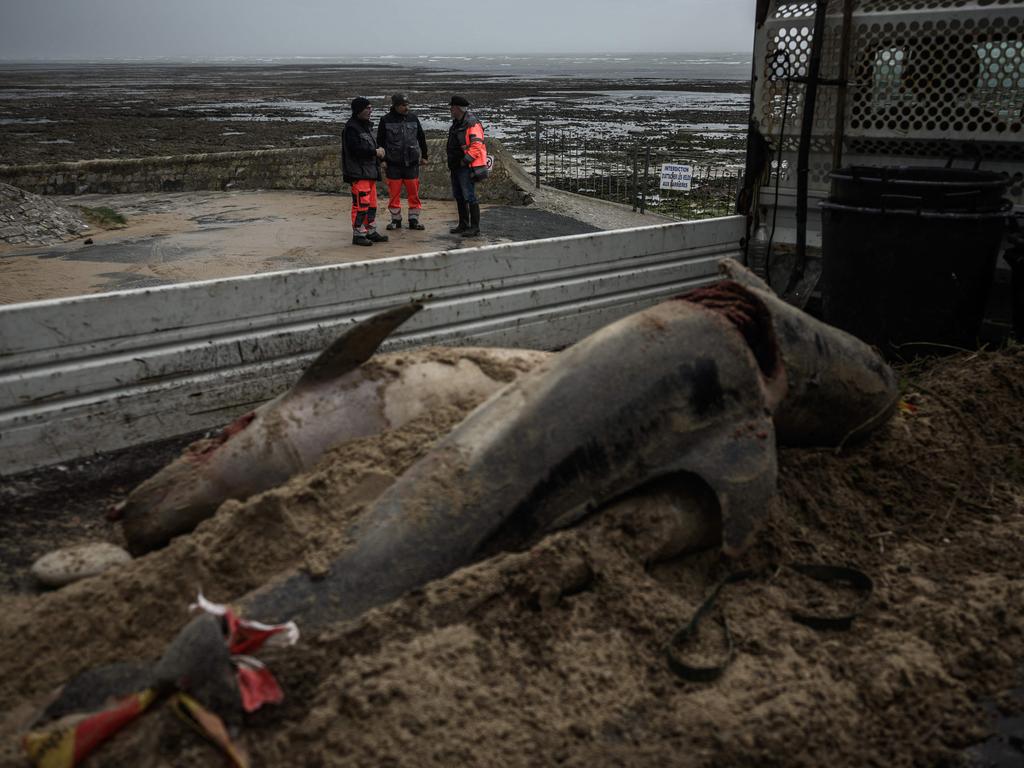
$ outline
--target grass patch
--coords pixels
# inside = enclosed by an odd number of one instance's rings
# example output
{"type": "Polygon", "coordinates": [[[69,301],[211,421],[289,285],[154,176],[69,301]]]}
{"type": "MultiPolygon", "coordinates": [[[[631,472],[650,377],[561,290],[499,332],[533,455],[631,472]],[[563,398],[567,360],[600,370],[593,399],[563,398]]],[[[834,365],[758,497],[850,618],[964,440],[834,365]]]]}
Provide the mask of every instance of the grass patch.
{"type": "Polygon", "coordinates": [[[123,228],[127,226],[126,218],[121,214],[111,208],[103,206],[94,208],[85,206],[73,206],[80,210],[84,220],[91,226],[106,230],[123,228]]]}

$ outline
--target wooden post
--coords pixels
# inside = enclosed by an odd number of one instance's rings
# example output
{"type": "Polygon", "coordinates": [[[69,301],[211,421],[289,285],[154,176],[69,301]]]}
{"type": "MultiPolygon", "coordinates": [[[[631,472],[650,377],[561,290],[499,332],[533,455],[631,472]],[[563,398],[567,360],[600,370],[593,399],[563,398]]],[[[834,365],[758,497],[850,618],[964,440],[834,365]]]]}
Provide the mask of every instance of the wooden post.
{"type": "Polygon", "coordinates": [[[640,214],[646,214],[646,196],[649,178],[650,152],[650,146],[648,142],[645,148],[645,158],[644,165],[643,184],[641,192],[640,209],[640,214]]]}
{"type": "Polygon", "coordinates": [[[639,191],[637,185],[637,179],[639,143],[634,145],[633,158],[632,183],[632,210],[636,213],[638,203],[639,191]]]}
{"type": "Polygon", "coordinates": [[[535,188],[539,189],[540,187],[541,172],[540,167],[541,143],[541,131],[540,120],[538,116],[535,125],[535,188]]]}

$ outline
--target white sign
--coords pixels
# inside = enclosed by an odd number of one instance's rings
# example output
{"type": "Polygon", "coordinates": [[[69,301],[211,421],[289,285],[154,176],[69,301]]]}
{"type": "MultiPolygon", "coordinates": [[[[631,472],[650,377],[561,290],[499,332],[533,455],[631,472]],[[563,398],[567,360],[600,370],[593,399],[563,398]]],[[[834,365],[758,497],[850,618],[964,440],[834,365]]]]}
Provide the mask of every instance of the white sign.
{"type": "Polygon", "coordinates": [[[690,191],[691,187],[692,173],[691,165],[685,164],[664,164],[661,166],[660,183],[660,188],[673,190],[690,191]]]}

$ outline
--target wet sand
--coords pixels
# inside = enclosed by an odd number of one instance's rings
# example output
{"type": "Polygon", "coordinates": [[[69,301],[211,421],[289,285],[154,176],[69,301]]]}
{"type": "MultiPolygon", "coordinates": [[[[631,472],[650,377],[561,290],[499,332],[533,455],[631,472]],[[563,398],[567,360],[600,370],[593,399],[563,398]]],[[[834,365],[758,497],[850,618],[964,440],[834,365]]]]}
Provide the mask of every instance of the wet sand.
{"type": "Polygon", "coordinates": [[[684,153],[683,160],[711,164],[740,164],[744,154],[749,85],[745,82],[704,80],[688,81],[638,77],[582,77],[482,74],[427,68],[372,65],[307,64],[195,65],[136,64],[0,65],[0,165],[102,158],[120,158],[336,144],[354,95],[370,97],[378,117],[390,106],[388,95],[399,90],[408,94],[428,133],[443,133],[449,124],[448,99],[455,92],[466,94],[491,135],[501,139],[522,161],[534,158],[534,123],[539,119],[545,128],[572,133],[571,145],[548,148],[561,157],[587,140],[589,151],[625,159],[625,147],[641,136],[656,148],[671,145],[684,153]]]}

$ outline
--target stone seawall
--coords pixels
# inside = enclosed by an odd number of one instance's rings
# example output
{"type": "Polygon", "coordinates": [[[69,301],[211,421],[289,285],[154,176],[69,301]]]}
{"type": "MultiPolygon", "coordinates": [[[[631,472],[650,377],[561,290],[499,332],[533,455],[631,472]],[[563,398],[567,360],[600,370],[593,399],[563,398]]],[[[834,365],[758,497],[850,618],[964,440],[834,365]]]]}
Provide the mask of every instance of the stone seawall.
{"type": "MultiPolygon", "coordinates": [[[[284,189],[329,192],[348,192],[348,185],[342,182],[338,147],[313,147],[126,159],[112,159],[0,167],[0,181],[30,192],[43,195],[107,194],[239,189],[284,189]]],[[[529,179],[498,141],[488,141],[488,151],[496,157],[491,178],[476,187],[481,201],[520,204],[527,201],[529,179]]],[[[445,163],[445,139],[429,139],[429,164],[421,169],[421,196],[430,199],[445,199],[451,196],[449,176],[445,163]]],[[[382,182],[378,192],[384,196],[386,189],[382,182]]],[[[386,207],[385,200],[378,207],[386,207]]]]}

